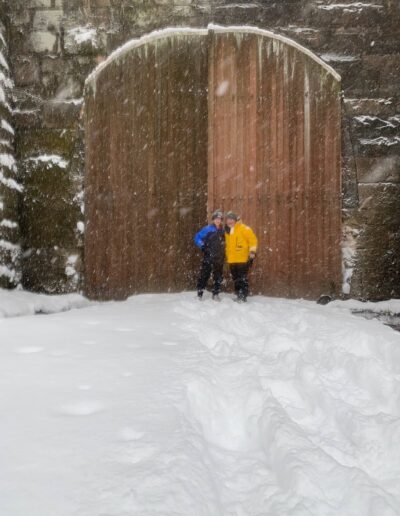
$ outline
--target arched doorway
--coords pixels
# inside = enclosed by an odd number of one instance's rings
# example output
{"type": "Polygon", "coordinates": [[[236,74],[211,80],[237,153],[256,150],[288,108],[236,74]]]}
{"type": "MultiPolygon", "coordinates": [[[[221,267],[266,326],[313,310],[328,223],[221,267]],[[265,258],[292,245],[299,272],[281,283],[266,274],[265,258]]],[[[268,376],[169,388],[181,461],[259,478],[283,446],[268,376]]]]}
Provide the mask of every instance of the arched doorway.
{"type": "Polygon", "coordinates": [[[329,67],[308,51],[287,39],[258,29],[210,27],[206,29],[168,29],[129,43],[113,55],[88,79],[85,96],[86,138],[86,225],[85,248],[86,292],[91,298],[118,299],[137,292],[163,292],[192,288],[198,262],[192,240],[193,232],[206,221],[207,211],[218,208],[238,210],[260,236],[260,253],[254,273],[256,291],[271,295],[312,297],[338,288],[341,274],[340,127],[340,77],[329,67]]]}

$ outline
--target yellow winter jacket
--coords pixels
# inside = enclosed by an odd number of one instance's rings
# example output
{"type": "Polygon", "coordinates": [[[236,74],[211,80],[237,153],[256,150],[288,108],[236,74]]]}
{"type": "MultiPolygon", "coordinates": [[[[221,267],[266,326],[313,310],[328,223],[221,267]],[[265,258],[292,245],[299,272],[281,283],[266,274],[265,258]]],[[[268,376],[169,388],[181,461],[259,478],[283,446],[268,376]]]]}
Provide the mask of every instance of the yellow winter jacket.
{"type": "Polygon", "coordinates": [[[258,243],[256,235],[251,228],[240,222],[237,222],[234,227],[230,229],[230,232],[225,233],[226,245],[226,256],[228,264],[237,263],[245,263],[248,261],[250,252],[256,252],[258,243]]]}

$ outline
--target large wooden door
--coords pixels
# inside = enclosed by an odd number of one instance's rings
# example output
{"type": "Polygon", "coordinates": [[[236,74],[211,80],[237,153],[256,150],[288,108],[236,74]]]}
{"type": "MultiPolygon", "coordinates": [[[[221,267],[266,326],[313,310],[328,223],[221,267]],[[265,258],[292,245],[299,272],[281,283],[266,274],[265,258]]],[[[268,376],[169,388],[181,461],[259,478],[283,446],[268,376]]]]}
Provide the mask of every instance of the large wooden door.
{"type": "Polygon", "coordinates": [[[340,126],[340,78],[314,55],[286,39],[256,29],[212,28],[208,30],[170,29],[127,45],[104,63],[88,80],[85,94],[86,174],[85,290],[88,297],[104,299],[120,299],[137,292],[163,292],[194,288],[199,256],[193,244],[193,234],[207,221],[207,213],[218,208],[237,211],[256,232],[260,241],[259,255],[253,273],[253,291],[270,295],[312,298],[339,288],[341,275],[340,126]]]}
{"type": "Polygon", "coordinates": [[[209,207],[237,211],[245,222],[254,228],[260,240],[259,254],[254,271],[253,290],[270,295],[313,298],[340,289],[341,280],[341,246],[340,115],[340,83],[337,76],[307,53],[280,40],[244,30],[235,32],[220,30],[211,33],[209,84],[209,207]]]}
{"type": "Polygon", "coordinates": [[[85,195],[86,217],[85,248],[85,289],[88,297],[104,299],[122,299],[134,293],[179,291],[193,285],[197,271],[198,261],[192,239],[194,230],[206,222],[207,216],[207,98],[208,54],[207,39],[200,35],[169,34],[165,37],[152,39],[145,44],[137,45],[111,62],[87,85],[85,103],[86,127],[86,182],[85,195]]]}

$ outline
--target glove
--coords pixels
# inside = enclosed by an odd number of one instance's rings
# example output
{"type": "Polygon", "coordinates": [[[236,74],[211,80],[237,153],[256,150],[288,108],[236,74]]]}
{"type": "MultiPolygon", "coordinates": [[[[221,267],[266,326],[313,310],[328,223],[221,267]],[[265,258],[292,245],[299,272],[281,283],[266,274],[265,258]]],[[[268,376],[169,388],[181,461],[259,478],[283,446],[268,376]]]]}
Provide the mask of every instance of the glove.
{"type": "Polygon", "coordinates": [[[249,259],[252,263],[253,262],[256,256],[256,253],[252,251],[252,253],[251,251],[249,255],[249,259]]]}

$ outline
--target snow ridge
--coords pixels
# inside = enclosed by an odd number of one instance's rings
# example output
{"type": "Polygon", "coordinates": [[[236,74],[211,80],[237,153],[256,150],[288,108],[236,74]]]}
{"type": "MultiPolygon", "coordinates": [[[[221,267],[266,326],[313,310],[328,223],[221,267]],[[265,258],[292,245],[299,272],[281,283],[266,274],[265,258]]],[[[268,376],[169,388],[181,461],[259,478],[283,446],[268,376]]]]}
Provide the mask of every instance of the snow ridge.
{"type": "Polygon", "coordinates": [[[51,155],[43,155],[31,157],[26,159],[25,162],[34,164],[35,165],[41,164],[45,164],[49,170],[54,167],[58,167],[64,169],[68,167],[69,162],[59,155],[53,154],[51,155]]]}
{"type": "MultiPolygon", "coordinates": [[[[321,306],[311,302],[254,297],[245,305],[237,305],[225,294],[219,304],[207,297],[199,304],[194,293],[135,296],[122,303],[97,304],[54,316],[26,317],[21,321],[0,320],[3,336],[0,348],[0,398],[2,449],[0,477],[7,479],[0,492],[4,516],[11,516],[17,503],[20,515],[95,516],[103,515],[178,516],[398,516],[400,512],[400,334],[376,321],[368,321],[350,314],[344,306],[321,306]],[[34,478],[36,488],[19,493],[34,478]]],[[[20,291],[0,292],[0,315],[3,305],[9,316],[25,304],[28,313],[51,308],[53,296],[37,296],[20,291]],[[2,294],[9,298],[2,305],[2,294]]]]}

